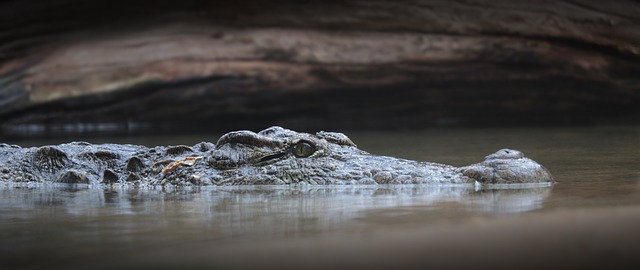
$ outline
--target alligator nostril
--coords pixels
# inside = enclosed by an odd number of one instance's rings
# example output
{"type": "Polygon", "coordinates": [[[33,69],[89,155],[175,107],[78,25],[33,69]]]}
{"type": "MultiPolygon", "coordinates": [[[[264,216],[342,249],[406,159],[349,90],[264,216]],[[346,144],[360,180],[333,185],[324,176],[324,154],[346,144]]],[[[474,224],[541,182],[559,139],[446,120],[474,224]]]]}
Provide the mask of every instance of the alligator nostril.
{"type": "Polygon", "coordinates": [[[525,155],[521,152],[516,150],[510,149],[502,149],[490,155],[485,157],[485,160],[498,159],[516,159],[523,158],[525,155]]]}

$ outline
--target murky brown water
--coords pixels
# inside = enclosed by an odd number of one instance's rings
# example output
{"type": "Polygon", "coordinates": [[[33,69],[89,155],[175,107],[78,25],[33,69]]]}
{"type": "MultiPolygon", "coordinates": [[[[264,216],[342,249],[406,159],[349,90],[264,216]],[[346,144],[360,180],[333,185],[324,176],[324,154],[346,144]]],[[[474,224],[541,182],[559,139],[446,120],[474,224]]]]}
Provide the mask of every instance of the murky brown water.
{"type": "MultiPolygon", "coordinates": [[[[486,155],[504,147],[518,149],[547,167],[558,181],[553,187],[519,188],[484,190],[468,187],[406,186],[235,187],[216,187],[161,190],[111,190],[63,187],[19,188],[0,184],[0,268],[146,269],[295,268],[408,268],[472,266],[476,268],[537,268],[550,266],[607,267],[637,263],[640,248],[640,127],[601,127],[596,128],[484,129],[453,129],[416,132],[353,132],[347,133],[359,147],[372,153],[458,165],[478,162],[486,155]]],[[[93,143],[110,142],[145,144],[194,144],[202,140],[215,141],[217,137],[180,136],[175,137],[92,139],[93,143]]],[[[59,141],[10,142],[37,146],[59,141]]]]}

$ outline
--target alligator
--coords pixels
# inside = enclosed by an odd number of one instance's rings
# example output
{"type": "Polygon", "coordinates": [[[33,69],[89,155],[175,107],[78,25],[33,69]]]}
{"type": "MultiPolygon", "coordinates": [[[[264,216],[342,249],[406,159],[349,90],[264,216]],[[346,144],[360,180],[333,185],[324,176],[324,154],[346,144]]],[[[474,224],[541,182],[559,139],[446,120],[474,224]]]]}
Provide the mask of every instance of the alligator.
{"type": "Polygon", "coordinates": [[[185,145],[148,147],[128,144],[92,144],[84,142],[73,142],[65,144],[26,148],[14,145],[0,144],[0,179],[4,182],[66,183],[71,184],[154,186],[223,185],[283,185],[292,184],[305,185],[362,184],[370,185],[383,184],[502,184],[525,183],[554,183],[549,171],[517,150],[503,149],[485,157],[483,162],[461,167],[428,162],[422,162],[372,154],[357,148],[350,138],[341,133],[320,131],[315,134],[297,132],[280,127],[274,126],[256,133],[244,130],[230,132],[220,137],[217,143],[202,142],[190,147],[185,145]]]}

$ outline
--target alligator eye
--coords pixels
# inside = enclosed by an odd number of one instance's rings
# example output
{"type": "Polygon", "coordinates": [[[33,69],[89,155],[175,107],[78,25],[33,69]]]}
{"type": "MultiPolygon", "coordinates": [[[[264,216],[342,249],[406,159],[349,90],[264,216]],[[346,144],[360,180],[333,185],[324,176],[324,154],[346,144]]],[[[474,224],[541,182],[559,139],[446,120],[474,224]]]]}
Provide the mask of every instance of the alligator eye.
{"type": "Polygon", "coordinates": [[[292,149],[293,155],[299,158],[303,158],[311,156],[315,151],[315,147],[311,144],[307,142],[300,142],[295,145],[294,145],[292,149]]]}

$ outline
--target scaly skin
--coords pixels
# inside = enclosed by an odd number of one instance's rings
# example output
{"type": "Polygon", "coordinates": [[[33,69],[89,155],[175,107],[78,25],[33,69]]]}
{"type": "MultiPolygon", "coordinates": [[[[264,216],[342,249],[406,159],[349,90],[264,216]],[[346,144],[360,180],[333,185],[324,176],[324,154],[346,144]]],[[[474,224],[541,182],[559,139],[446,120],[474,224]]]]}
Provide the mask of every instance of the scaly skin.
{"type": "Polygon", "coordinates": [[[166,185],[193,185],[324,184],[470,184],[477,183],[496,184],[553,182],[551,175],[546,169],[534,161],[527,158],[519,151],[504,149],[486,157],[483,162],[463,167],[456,167],[437,163],[423,162],[373,155],[361,150],[343,133],[319,132],[315,134],[300,133],[279,127],[272,127],[257,133],[246,131],[236,131],[223,135],[216,144],[202,142],[192,147],[178,146],[148,148],[143,146],[107,144],[96,145],[78,142],[34,148],[24,148],[4,144],[0,145],[0,176],[3,181],[20,182],[51,182],[99,184],[166,185]]]}

